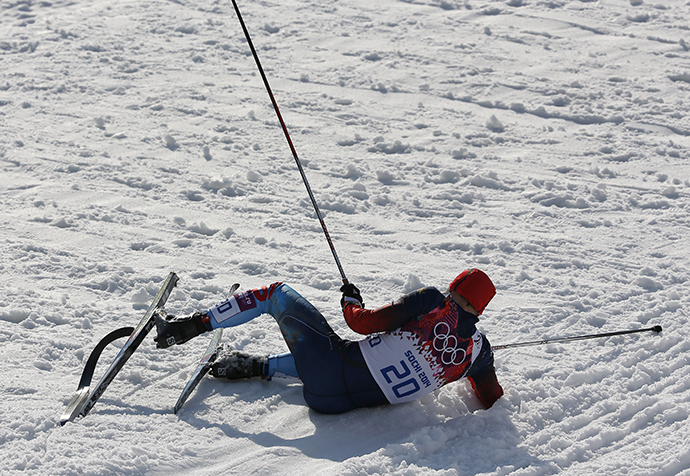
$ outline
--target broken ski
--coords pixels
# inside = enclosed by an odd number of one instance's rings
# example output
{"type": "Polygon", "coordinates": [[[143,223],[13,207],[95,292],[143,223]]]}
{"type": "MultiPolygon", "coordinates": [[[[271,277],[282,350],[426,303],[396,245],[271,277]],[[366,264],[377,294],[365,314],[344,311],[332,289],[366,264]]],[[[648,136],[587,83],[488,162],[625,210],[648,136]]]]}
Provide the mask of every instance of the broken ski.
{"type": "Polygon", "coordinates": [[[61,426],[79,416],[86,416],[130,357],[155,325],[154,316],[155,311],[164,305],[179,279],[175,273],[171,271],[136,328],[122,328],[112,332],[100,341],[89,358],[76,392],[61,416],[60,421],[61,426]],[[121,337],[125,337],[129,332],[129,338],[97,385],[91,390],[90,384],[97,361],[103,349],[111,342],[121,337]]]}

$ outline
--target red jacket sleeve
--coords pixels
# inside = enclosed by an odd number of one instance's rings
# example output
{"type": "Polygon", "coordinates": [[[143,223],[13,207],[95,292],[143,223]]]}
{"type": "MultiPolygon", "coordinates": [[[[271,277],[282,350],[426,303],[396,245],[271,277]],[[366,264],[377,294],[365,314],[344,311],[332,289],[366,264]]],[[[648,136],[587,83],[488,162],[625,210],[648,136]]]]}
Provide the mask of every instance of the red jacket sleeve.
{"type": "Polygon", "coordinates": [[[504,392],[501,386],[498,382],[493,365],[489,371],[477,376],[469,377],[468,378],[475,393],[486,409],[490,408],[504,393],[504,392]]]}
{"type": "Polygon", "coordinates": [[[441,304],[446,297],[435,288],[429,287],[408,294],[393,303],[374,309],[365,309],[353,302],[346,302],[343,308],[344,317],[349,327],[355,332],[366,335],[381,332],[390,332],[400,327],[411,319],[421,316],[441,304]]]}

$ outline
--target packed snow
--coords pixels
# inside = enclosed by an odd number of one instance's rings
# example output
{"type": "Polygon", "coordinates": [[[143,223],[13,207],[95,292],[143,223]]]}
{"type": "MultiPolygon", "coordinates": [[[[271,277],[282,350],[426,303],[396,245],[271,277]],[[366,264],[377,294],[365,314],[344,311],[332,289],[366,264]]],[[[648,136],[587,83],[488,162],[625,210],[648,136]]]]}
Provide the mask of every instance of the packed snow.
{"type": "MultiPolygon", "coordinates": [[[[486,412],[463,380],[416,402],[326,416],[308,410],[298,380],[224,382],[206,377],[177,416],[171,410],[211,335],[162,351],[147,338],[87,417],[60,427],[58,418],[73,394],[90,351],[109,331],[137,323],[170,270],[182,278],[165,309],[182,315],[220,302],[235,281],[245,290],[283,280],[314,303],[342,337],[354,338],[338,308],[342,280],[229,0],[0,0],[0,472],[4,475],[259,475],[690,475],[690,351],[688,312],[690,286],[690,3],[686,0],[329,0],[238,2],[348,279],[360,287],[368,308],[382,305],[424,285],[444,288],[463,268],[480,267],[492,277],[499,291],[478,324],[494,345],[663,325],[663,331],[496,351],[496,368],[506,395],[486,412]]],[[[274,320],[267,316],[225,332],[223,342],[245,352],[267,354],[287,351],[274,320]]],[[[95,374],[98,379],[123,341],[106,348],[95,374]]]]}

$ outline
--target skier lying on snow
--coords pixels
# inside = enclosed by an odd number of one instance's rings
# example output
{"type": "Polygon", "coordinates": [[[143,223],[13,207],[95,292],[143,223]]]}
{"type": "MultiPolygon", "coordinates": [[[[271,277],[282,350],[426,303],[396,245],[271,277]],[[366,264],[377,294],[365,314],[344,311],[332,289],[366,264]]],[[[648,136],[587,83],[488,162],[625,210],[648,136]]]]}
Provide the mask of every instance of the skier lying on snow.
{"type": "Polygon", "coordinates": [[[497,291],[486,273],[477,269],[464,271],[454,279],[445,295],[432,287],[424,288],[401,297],[398,301],[373,310],[365,309],[359,290],[352,284],[343,285],[341,303],[345,319],[351,330],[369,336],[360,342],[345,340],[336,335],[320,312],[310,303],[287,285],[280,283],[238,294],[208,311],[183,318],[156,316],[158,334],[155,340],[159,349],[182,343],[202,333],[221,327],[233,327],[247,322],[263,314],[270,314],[275,318],[291,353],[260,358],[233,351],[220,354],[211,371],[214,376],[232,379],[256,377],[269,378],[277,372],[297,377],[302,380],[304,398],[310,407],[320,413],[341,413],[358,408],[405,402],[419,398],[450,382],[467,377],[482,404],[488,409],[504,393],[495,375],[493,354],[489,340],[475,328],[478,318],[497,291]]]}

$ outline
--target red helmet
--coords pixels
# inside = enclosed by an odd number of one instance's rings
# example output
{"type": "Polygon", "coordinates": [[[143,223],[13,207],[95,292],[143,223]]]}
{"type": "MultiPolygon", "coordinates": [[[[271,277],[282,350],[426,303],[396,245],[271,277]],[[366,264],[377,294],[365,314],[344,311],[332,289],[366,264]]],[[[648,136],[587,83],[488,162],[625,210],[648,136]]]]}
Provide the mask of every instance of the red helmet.
{"type": "Polygon", "coordinates": [[[464,298],[477,310],[478,314],[482,314],[485,308],[491,300],[496,295],[496,289],[490,278],[482,271],[478,269],[472,269],[464,271],[456,277],[450,285],[449,289],[457,293],[464,298]]]}

